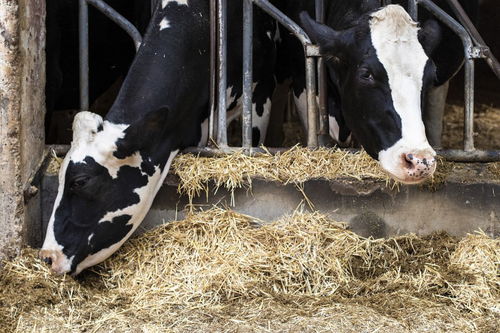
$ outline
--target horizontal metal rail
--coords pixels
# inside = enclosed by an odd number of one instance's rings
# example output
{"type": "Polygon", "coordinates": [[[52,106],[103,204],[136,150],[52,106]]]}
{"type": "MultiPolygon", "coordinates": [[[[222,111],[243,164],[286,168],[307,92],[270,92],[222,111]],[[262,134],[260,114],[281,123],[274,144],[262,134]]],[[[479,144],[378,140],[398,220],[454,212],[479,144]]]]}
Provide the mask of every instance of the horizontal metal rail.
{"type": "MultiPolygon", "coordinates": [[[[448,150],[438,150],[437,154],[448,161],[463,163],[469,163],[482,162],[486,163],[495,162],[500,162],[500,151],[492,151],[476,150],[472,152],[466,152],[462,150],[452,149],[448,150]]],[[[209,147],[190,147],[183,150],[181,153],[184,154],[190,153],[208,157],[213,156],[218,156],[222,154],[238,153],[241,152],[250,155],[262,153],[269,153],[273,155],[287,151],[291,148],[268,148],[254,147],[251,151],[249,150],[237,147],[228,147],[223,151],[217,148],[209,147]]],[[[55,153],[56,156],[60,157],[64,157],[70,149],[70,145],[49,145],[48,148],[55,153]]],[[[341,149],[344,151],[353,152],[357,152],[357,149],[341,149]]]]}

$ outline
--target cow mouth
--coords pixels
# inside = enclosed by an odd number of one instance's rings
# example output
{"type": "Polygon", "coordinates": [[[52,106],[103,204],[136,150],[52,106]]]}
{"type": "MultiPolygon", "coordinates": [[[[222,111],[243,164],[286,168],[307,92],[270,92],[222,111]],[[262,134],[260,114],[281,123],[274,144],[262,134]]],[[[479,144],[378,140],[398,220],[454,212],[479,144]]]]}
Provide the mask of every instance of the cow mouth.
{"type": "Polygon", "coordinates": [[[39,258],[45,262],[46,264],[50,266],[51,271],[59,275],[61,275],[72,272],[71,271],[72,258],[68,259],[61,251],[55,250],[41,249],[39,253],[39,258]]]}
{"type": "Polygon", "coordinates": [[[411,154],[401,154],[400,161],[395,168],[386,168],[382,163],[381,165],[382,169],[392,178],[397,181],[404,184],[411,185],[421,184],[432,177],[437,167],[437,162],[434,156],[432,155],[420,158],[411,154]]]}

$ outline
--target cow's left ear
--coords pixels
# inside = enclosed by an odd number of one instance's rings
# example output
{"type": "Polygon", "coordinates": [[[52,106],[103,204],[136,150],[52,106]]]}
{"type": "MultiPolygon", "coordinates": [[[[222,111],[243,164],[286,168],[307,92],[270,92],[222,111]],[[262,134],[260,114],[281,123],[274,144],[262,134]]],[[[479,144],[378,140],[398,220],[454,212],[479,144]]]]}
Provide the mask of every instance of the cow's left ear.
{"type": "Polygon", "coordinates": [[[326,25],[317,22],[310,17],[306,11],[300,13],[300,18],[301,24],[304,30],[314,43],[318,44],[323,52],[334,56],[340,58],[345,54],[346,46],[350,45],[351,37],[351,31],[347,30],[341,31],[337,31],[326,25]]]}
{"type": "Polygon", "coordinates": [[[441,41],[442,37],[442,31],[441,27],[437,21],[433,19],[428,19],[423,25],[419,31],[418,36],[419,40],[423,47],[426,54],[430,57],[441,41]]]}
{"type": "Polygon", "coordinates": [[[125,131],[125,136],[117,142],[117,149],[114,154],[118,158],[125,158],[133,154],[138,151],[146,151],[148,152],[165,136],[163,135],[167,129],[167,121],[169,113],[169,109],[166,107],[162,107],[157,110],[150,112],[140,119],[129,126],[125,131]]]}

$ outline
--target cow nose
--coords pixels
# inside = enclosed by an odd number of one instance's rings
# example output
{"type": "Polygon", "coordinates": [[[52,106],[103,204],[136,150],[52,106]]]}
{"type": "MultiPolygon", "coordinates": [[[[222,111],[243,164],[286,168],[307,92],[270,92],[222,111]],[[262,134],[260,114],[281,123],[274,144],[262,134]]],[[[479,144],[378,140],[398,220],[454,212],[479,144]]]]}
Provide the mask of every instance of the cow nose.
{"type": "Polygon", "coordinates": [[[61,251],[48,250],[44,250],[42,249],[39,254],[40,259],[42,259],[47,265],[51,266],[51,270],[56,273],[58,274],[62,274],[66,272],[67,270],[65,266],[66,266],[65,257],[61,251]]]}
{"type": "Polygon", "coordinates": [[[430,176],[434,173],[436,166],[436,160],[435,155],[431,154],[413,153],[402,154],[404,155],[402,157],[407,175],[409,181],[417,181],[422,180],[430,176]]]}

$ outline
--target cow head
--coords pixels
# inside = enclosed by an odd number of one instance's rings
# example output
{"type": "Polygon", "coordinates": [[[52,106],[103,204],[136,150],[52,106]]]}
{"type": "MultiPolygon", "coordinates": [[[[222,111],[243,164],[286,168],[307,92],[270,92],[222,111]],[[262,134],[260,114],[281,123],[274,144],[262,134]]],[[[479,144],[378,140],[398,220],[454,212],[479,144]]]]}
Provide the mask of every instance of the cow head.
{"type": "Polygon", "coordinates": [[[439,40],[439,32],[435,24],[428,24],[421,30],[400,5],[391,5],[362,16],[353,27],[342,31],[338,31],[314,21],[305,12],[300,15],[305,30],[314,42],[318,44],[325,55],[329,72],[338,84],[338,90],[342,104],[342,114],[346,124],[369,155],[378,160],[382,168],[394,178],[405,183],[418,183],[432,175],[436,167],[435,152],[428,143],[422,118],[421,104],[427,89],[435,81],[435,67],[429,56],[439,40]]]}
{"type": "Polygon", "coordinates": [[[119,248],[138,226],[145,216],[168,171],[169,165],[176,153],[160,142],[164,136],[164,126],[168,111],[164,108],[146,115],[143,119],[129,125],[117,124],[104,120],[98,115],[88,112],[81,112],[76,115],[73,125],[73,139],[71,148],[63,162],[59,174],[59,187],[43,246],[40,254],[41,258],[50,264],[54,272],[78,274],[84,269],[103,261],[119,248]]]}

